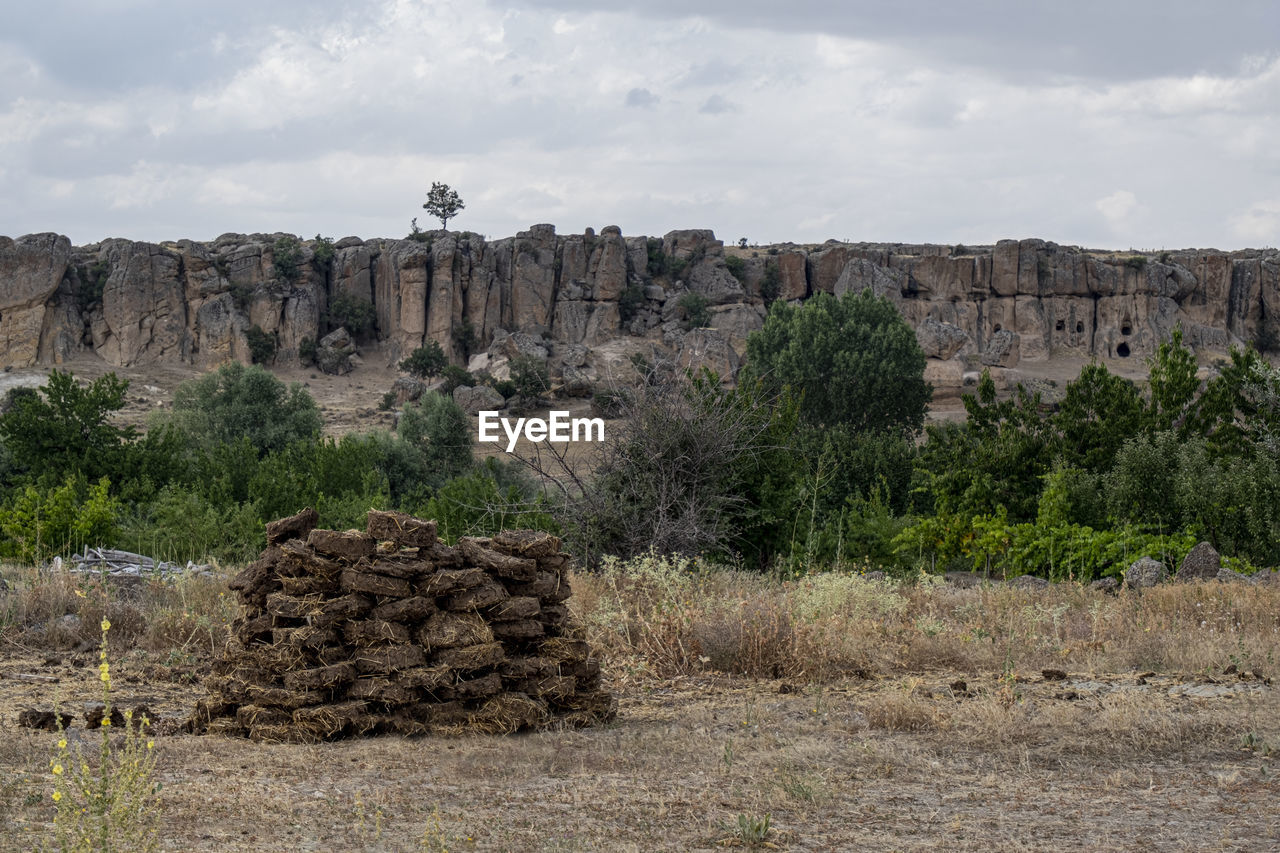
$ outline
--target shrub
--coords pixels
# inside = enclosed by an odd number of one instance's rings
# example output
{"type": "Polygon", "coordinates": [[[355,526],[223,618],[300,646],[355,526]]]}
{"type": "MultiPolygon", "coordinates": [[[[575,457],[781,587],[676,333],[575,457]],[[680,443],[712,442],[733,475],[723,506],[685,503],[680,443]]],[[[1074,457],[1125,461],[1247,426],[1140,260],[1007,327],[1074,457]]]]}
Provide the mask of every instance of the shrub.
{"type": "Polygon", "coordinates": [[[765,263],[764,275],[760,287],[761,296],[767,306],[777,299],[781,291],[781,279],[780,266],[776,260],[771,259],[765,263]]]}
{"type": "Polygon", "coordinates": [[[1124,265],[1132,269],[1140,271],[1144,269],[1148,260],[1146,256],[1142,255],[1132,255],[1124,259],[1124,265]]]}
{"type": "Polygon", "coordinates": [[[393,410],[398,401],[398,394],[393,390],[388,390],[379,401],[378,410],[386,412],[393,410]]]}
{"type": "Polygon", "coordinates": [[[462,355],[463,360],[469,360],[474,351],[479,347],[481,342],[471,321],[464,318],[460,325],[452,330],[451,337],[455,350],[462,355]]]}
{"type": "Polygon", "coordinates": [[[738,256],[727,256],[725,259],[726,266],[730,273],[741,283],[745,284],[746,276],[746,265],[744,260],[738,256]]]}
{"type": "Polygon", "coordinates": [[[263,331],[258,325],[253,325],[246,331],[246,338],[250,351],[252,363],[257,365],[273,363],[278,347],[276,334],[263,331]]]}
{"type": "Polygon", "coordinates": [[[29,484],[13,496],[11,502],[0,508],[0,532],[5,537],[0,544],[0,554],[27,562],[34,562],[55,554],[69,554],[87,545],[97,546],[110,544],[116,532],[120,503],[109,494],[110,481],[104,477],[92,486],[70,475],[61,485],[43,489],[29,484]]]}
{"type": "Polygon", "coordinates": [[[299,344],[299,357],[300,363],[304,366],[309,366],[315,364],[317,353],[317,345],[315,340],[308,336],[302,338],[299,344]]]}
{"type": "Polygon", "coordinates": [[[314,400],[297,382],[288,386],[259,366],[247,367],[234,361],[200,378],[183,383],[175,390],[172,408],[168,420],[188,434],[198,446],[210,449],[223,444],[233,444],[243,437],[261,454],[282,449],[298,439],[318,437],[322,424],[321,416],[314,400]]]}
{"type": "Polygon", "coordinates": [[[0,438],[15,464],[34,473],[60,478],[69,473],[82,473],[90,479],[117,474],[127,452],[126,444],[136,438],[136,429],[114,425],[109,418],[123,407],[129,382],[109,373],[81,388],[72,373],[55,370],[38,392],[16,394],[8,397],[8,409],[0,418],[0,438]]]}
{"type": "Polygon", "coordinates": [[[709,309],[709,300],[702,294],[690,291],[680,297],[677,304],[681,308],[685,315],[683,323],[685,329],[704,328],[711,324],[711,315],[709,309]]]}
{"type": "Polygon", "coordinates": [[[663,240],[659,238],[649,238],[646,245],[647,253],[647,263],[646,270],[650,278],[656,278],[664,274],[667,268],[667,257],[663,250],[663,240]]]}
{"type": "Polygon", "coordinates": [[[442,390],[444,394],[450,395],[457,387],[474,385],[475,379],[473,375],[464,368],[458,365],[448,364],[441,370],[440,375],[444,382],[442,390]]]}
{"type": "Polygon", "coordinates": [[[272,267],[274,275],[278,280],[288,283],[296,282],[300,276],[300,266],[303,256],[303,248],[300,242],[294,237],[287,236],[277,239],[273,245],[273,258],[272,267]]]}
{"type": "Polygon", "coordinates": [[[775,300],[762,329],[749,335],[746,373],[777,389],[787,385],[802,398],[801,416],[811,424],[829,426],[845,423],[856,431],[895,429],[919,431],[933,389],[924,380],[925,357],[914,332],[890,302],[867,291],[848,294],[839,299],[820,293],[797,308],[775,300]]]}
{"type": "Polygon", "coordinates": [[[546,365],[533,357],[520,355],[510,361],[511,378],[519,404],[525,407],[532,406],[545,393],[550,389],[549,375],[546,365]]]}
{"type": "Polygon", "coordinates": [[[420,379],[428,379],[438,375],[449,362],[438,342],[430,339],[426,345],[417,348],[407,357],[398,363],[399,368],[420,379]]]}
{"type": "Polygon", "coordinates": [[[452,544],[461,535],[487,536],[505,529],[524,528],[560,533],[559,527],[548,512],[545,501],[536,497],[534,488],[514,467],[502,464],[491,456],[469,473],[456,477],[441,487],[417,515],[438,520],[440,537],[452,544]]]}
{"type": "Polygon", "coordinates": [[[376,312],[373,305],[368,301],[341,291],[330,303],[328,314],[329,325],[334,328],[343,327],[354,337],[361,337],[373,331],[376,323],[376,312]]]}
{"type": "Polygon", "coordinates": [[[314,239],[315,245],[313,249],[313,259],[316,264],[322,268],[327,267],[332,261],[336,254],[336,250],[333,238],[327,238],[317,234],[314,239]]]}
{"type": "Polygon", "coordinates": [[[437,481],[442,482],[467,470],[472,462],[472,429],[466,414],[451,398],[429,391],[418,402],[406,404],[396,430],[402,439],[425,453],[427,469],[433,472],[437,481]]]}
{"type": "Polygon", "coordinates": [[[86,269],[82,269],[78,279],[78,284],[76,295],[78,308],[82,313],[90,310],[101,303],[105,285],[110,273],[110,266],[104,259],[99,259],[86,269]]]}
{"type": "Polygon", "coordinates": [[[645,303],[646,299],[643,287],[635,283],[630,283],[619,296],[618,305],[619,316],[622,323],[628,323],[645,303]]]}

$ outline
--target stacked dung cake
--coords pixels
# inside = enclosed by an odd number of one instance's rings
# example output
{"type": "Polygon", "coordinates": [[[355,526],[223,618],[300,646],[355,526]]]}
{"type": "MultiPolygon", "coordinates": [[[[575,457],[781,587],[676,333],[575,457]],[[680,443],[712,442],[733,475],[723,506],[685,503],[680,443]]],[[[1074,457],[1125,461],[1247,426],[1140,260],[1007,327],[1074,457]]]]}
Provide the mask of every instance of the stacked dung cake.
{"type": "Polygon", "coordinates": [[[556,726],[585,726],[613,719],[617,701],[601,687],[600,665],[565,603],[571,594],[559,538],[536,530],[505,531],[490,538],[461,537],[453,548],[438,541],[436,523],[393,512],[369,511],[366,531],[316,529],[317,513],[308,510],[267,525],[267,550],[231,581],[245,614],[233,624],[232,636],[205,683],[210,695],[199,702],[190,722],[192,731],[244,736],[267,742],[312,742],[347,736],[391,732],[413,734],[505,733],[556,726]]]}

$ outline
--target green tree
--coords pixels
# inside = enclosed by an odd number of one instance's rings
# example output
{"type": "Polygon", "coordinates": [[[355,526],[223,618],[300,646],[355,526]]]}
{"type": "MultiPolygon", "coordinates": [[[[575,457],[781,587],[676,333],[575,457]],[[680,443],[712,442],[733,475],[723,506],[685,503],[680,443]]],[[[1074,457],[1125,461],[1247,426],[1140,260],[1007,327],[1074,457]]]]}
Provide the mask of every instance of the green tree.
{"type": "Polygon", "coordinates": [[[116,474],[126,452],[126,444],[136,438],[136,430],[111,423],[111,416],[123,408],[128,382],[109,372],[82,389],[72,373],[55,370],[38,392],[13,395],[7,412],[0,416],[0,437],[14,464],[24,471],[60,479],[67,474],[81,474],[92,480],[116,474]]]}
{"type": "Polygon", "coordinates": [[[1197,374],[1197,365],[1194,355],[1189,348],[1183,346],[1183,335],[1180,327],[1175,329],[1169,341],[1161,343],[1155,356],[1148,361],[1150,398],[1149,415],[1153,430],[1176,429],[1184,436],[1191,434],[1195,420],[1188,418],[1200,384],[1197,374]]]}
{"type": "Polygon", "coordinates": [[[401,439],[416,447],[423,453],[427,470],[432,471],[437,485],[470,469],[472,461],[472,429],[466,414],[452,399],[434,392],[428,392],[416,403],[406,404],[396,428],[401,439]]]}
{"type": "Polygon", "coordinates": [[[545,364],[530,356],[518,355],[511,360],[510,365],[511,380],[514,384],[518,405],[527,408],[533,406],[537,401],[550,387],[549,374],[545,364]]]}
{"type": "Polygon", "coordinates": [[[807,424],[820,427],[846,425],[856,432],[888,430],[919,431],[933,390],[924,380],[925,357],[912,330],[890,302],[867,291],[838,298],[822,293],[797,307],[775,300],[762,329],[748,336],[746,378],[758,378],[776,392],[788,387],[800,397],[800,415],[807,424]]]}
{"type": "Polygon", "coordinates": [[[1097,473],[1109,470],[1116,454],[1125,441],[1140,433],[1145,425],[1144,405],[1137,387],[1132,382],[1110,373],[1105,366],[1095,363],[1084,367],[1077,379],[1068,384],[1064,398],[1052,418],[1052,426],[1061,440],[1057,445],[1057,455],[1066,465],[1097,473]]]}
{"type": "Polygon", "coordinates": [[[303,246],[295,237],[285,236],[276,240],[273,246],[273,271],[277,279],[289,283],[295,282],[300,276],[300,266],[303,256],[303,246]]]}
{"type": "Polygon", "coordinates": [[[465,205],[458,193],[446,184],[439,182],[433,182],[426,201],[422,206],[430,214],[440,220],[442,229],[447,228],[448,220],[455,217],[457,213],[464,209],[465,205]]]}
{"type": "Polygon", "coordinates": [[[430,339],[427,344],[412,351],[410,355],[399,362],[399,368],[418,378],[427,379],[438,375],[449,362],[438,342],[430,339]]]}
{"type": "Polygon", "coordinates": [[[283,449],[298,439],[315,439],[319,434],[323,423],[318,408],[312,397],[297,383],[288,386],[259,366],[246,367],[238,362],[230,362],[198,379],[185,382],[176,389],[170,420],[206,449],[222,444],[231,444],[245,437],[260,455],[283,449]]]}

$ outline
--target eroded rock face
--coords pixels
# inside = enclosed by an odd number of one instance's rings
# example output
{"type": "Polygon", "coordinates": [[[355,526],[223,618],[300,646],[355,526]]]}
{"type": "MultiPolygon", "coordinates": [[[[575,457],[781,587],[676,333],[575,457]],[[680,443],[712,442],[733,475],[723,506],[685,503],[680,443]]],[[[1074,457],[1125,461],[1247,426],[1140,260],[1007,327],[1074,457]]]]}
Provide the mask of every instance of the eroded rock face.
{"type": "Polygon", "coordinates": [[[36,364],[45,327],[47,304],[63,280],[71,250],[69,238],[49,233],[23,236],[15,240],[0,236],[0,353],[0,361],[14,366],[30,366],[36,364]]]}
{"type": "MultiPolygon", "coordinates": [[[[1150,256],[1092,252],[1032,238],[974,247],[829,242],[813,249],[789,244],[754,253],[732,250],[743,262],[730,274],[722,244],[710,230],[673,230],[660,239],[625,235],[616,227],[559,236],[551,225],[537,225],[513,237],[490,241],[468,232],[432,231],[412,240],[340,239],[318,257],[313,241],[299,241],[297,260],[283,273],[276,264],[279,234],[226,234],[211,242],[147,243],[115,239],[74,249],[64,237],[46,233],[0,241],[0,364],[57,363],[88,347],[117,367],[174,360],[205,367],[230,359],[249,360],[244,333],[254,325],[277,336],[283,362],[331,332],[338,321],[330,310],[336,298],[368,304],[377,326],[359,341],[391,365],[428,340],[437,342],[455,365],[483,356],[501,371],[506,357],[492,346],[513,332],[528,335],[548,351],[553,374],[562,369],[558,354],[572,345],[595,353],[622,339],[665,350],[673,363],[713,363],[719,372],[735,370],[749,334],[764,323],[766,296],[790,301],[869,290],[890,300],[914,330],[937,378],[968,375],[978,362],[1003,368],[1062,356],[1142,361],[1180,325],[1187,343],[1213,356],[1243,342],[1263,342],[1280,334],[1280,251],[1168,251],[1150,256]],[[712,334],[690,335],[681,322],[680,298],[689,291],[707,298],[712,334]]],[[[572,373],[595,359],[573,364],[566,383],[582,394],[593,372],[572,373]]]]}

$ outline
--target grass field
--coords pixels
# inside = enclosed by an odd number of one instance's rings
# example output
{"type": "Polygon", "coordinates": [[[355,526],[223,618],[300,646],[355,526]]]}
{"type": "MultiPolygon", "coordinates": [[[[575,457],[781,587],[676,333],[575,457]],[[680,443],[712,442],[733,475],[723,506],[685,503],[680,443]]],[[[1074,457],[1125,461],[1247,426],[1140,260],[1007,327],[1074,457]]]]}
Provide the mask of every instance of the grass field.
{"type": "MultiPolygon", "coordinates": [[[[160,721],[155,750],[161,850],[672,850],[736,848],[799,850],[1280,850],[1280,706],[1271,680],[1280,651],[1280,587],[1215,583],[1171,586],[1116,596],[1064,584],[1036,593],[999,586],[964,590],[928,582],[872,582],[855,575],[817,575],[786,582],[735,573],[690,571],[658,561],[642,560],[576,579],[573,605],[588,625],[620,702],[617,722],[599,728],[491,738],[380,738],[319,745],[270,745],[171,732],[202,693],[198,683],[237,608],[216,579],[147,587],[135,601],[104,602],[101,589],[11,568],[0,611],[7,615],[0,640],[0,848],[26,851],[48,837],[53,816],[49,759],[57,734],[16,727],[18,711],[59,701],[74,711],[100,694],[96,645],[101,615],[111,618],[114,696],[121,706],[144,703],[160,721]]],[[[67,739],[97,743],[77,719],[67,739]]]]}

